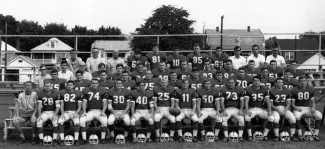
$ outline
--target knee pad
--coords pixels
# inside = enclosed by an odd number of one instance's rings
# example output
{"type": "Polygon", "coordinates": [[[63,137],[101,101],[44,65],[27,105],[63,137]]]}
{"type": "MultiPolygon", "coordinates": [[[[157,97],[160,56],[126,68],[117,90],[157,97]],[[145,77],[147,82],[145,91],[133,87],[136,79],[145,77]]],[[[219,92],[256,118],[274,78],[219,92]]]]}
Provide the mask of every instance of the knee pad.
{"type": "Polygon", "coordinates": [[[268,116],[268,121],[270,122],[274,122],[274,116],[272,115],[270,116],[268,116]]]}
{"type": "Polygon", "coordinates": [[[162,118],[161,114],[157,113],[154,115],[154,121],[156,122],[160,122],[161,118],[162,118]]]}
{"type": "Polygon", "coordinates": [[[130,121],[130,125],[132,126],[136,126],[135,125],[136,122],[134,118],[133,117],[130,121]]]}
{"type": "Polygon", "coordinates": [[[247,115],[245,115],[245,121],[250,122],[252,118],[253,117],[251,117],[247,115]]]}
{"type": "Polygon", "coordinates": [[[63,125],[63,124],[65,120],[63,115],[61,116],[60,116],[58,120],[58,124],[63,125]]]}
{"type": "Polygon", "coordinates": [[[107,123],[108,123],[107,117],[103,117],[105,116],[101,117],[100,116],[101,127],[107,127],[107,123]]]}
{"type": "Polygon", "coordinates": [[[75,125],[80,125],[80,119],[78,118],[76,118],[73,120],[74,124],[75,125]]]}
{"type": "Polygon", "coordinates": [[[37,122],[37,126],[38,128],[42,127],[43,123],[43,120],[42,119],[38,119],[37,122]]]}
{"type": "Polygon", "coordinates": [[[125,119],[123,120],[125,125],[128,126],[130,125],[130,120],[129,119],[125,119]]]}
{"type": "Polygon", "coordinates": [[[153,125],[154,123],[153,119],[151,118],[149,118],[149,125],[153,125]]]}
{"type": "Polygon", "coordinates": [[[316,120],[322,120],[322,113],[318,111],[315,111],[314,115],[316,120]]]}
{"type": "Polygon", "coordinates": [[[169,121],[170,119],[170,123],[175,123],[176,121],[176,120],[175,116],[170,116],[169,121]]]}
{"type": "Polygon", "coordinates": [[[81,117],[79,123],[81,127],[85,127],[86,125],[86,118],[85,117],[81,117]]]}

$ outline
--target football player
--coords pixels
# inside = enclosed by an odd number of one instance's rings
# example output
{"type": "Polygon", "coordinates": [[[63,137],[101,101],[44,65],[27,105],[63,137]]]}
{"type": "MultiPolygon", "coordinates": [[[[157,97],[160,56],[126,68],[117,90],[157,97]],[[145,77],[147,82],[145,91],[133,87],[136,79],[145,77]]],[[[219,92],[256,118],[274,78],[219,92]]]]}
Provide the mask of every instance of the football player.
{"type": "Polygon", "coordinates": [[[132,117],[131,118],[131,131],[133,134],[133,142],[137,142],[136,131],[136,129],[135,125],[136,121],[140,120],[140,118],[144,118],[145,120],[149,122],[149,125],[146,138],[146,142],[152,142],[151,137],[151,133],[153,129],[154,131],[154,119],[153,121],[154,113],[154,109],[153,92],[149,90],[145,90],[145,83],[143,82],[138,82],[138,88],[137,90],[133,90],[131,94],[132,98],[131,103],[132,103],[131,110],[132,117]]]}
{"type": "Polygon", "coordinates": [[[39,134],[39,138],[40,140],[39,145],[43,145],[43,125],[46,121],[50,120],[52,121],[53,129],[53,146],[57,145],[57,141],[58,121],[58,114],[60,110],[59,91],[56,89],[51,89],[52,85],[51,82],[47,81],[44,81],[44,89],[40,90],[37,94],[38,100],[38,112],[37,127],[39,134]]]}
{"type": "Polygon", "coordinates": [[[182,82],[182,88],[176,90],[175,95],[175,107],[181,111],[181,114],[176,117],[176,124],[178,135],[178,141],[180,142],[184,141],[182,134],[181,122],[185,117],[190,119],[193,123],[193,142],[197,142],[198,121],[198,118],[196,114],[196,93],[194,89],[190,88],[189,87],[189,80],[185,79],[183,79],[182,82]]]}
{"type": "Polygon", "coordinates": [[[176,121],[175,116],[174,116],[169,113],[169,109],[173,107],[174,107],[174,94],[175,90],[173,87],[169,86],[168,85],[168,80],[164,78],[160,80],[162,81],[161,82],[160,86],[157,86],[153,88],[154,96],[154,104],[156,111],[154,115],[154,121],[156,135],[155,142],[159,142],[160,132],[160,122],[163,117],[167,118],[170,122],[172,126],[170,132],[170,136],[169,141],[173,142],[174,140],[174,135],[175,123],[176,121]]]}
{"type": "Polygon", "coordinates": [[[171,71],[170,74],[170,80],[168,80],[169,87],[170,86],[171,86],[175,88],[176,89],[183,87],[182,86],[182,81],[177,79],[177,72],[175,71],[171,71]]]}
{"type": "Polygon", "coordinates": [[[269,77],[268,69],[267,67],[263,67],[261,70],[262,72],[261,77],[261,81],[260,85],[263,86],[267,86],[270,90],[274,85],[275,78],[273,77],[269,77]]]}
{"type": "Polygon", "coordinates": [[[204,53],[199,52],[201,51],[200,48],[199,44],[195,44],[194,47],[194,52],[188,55],[187,58],[189,62],[190,63],[191,63],[193,68],[196,67],[199,69],[197,70],[203,70],[203,60],[207,59],[208,57],[208,55],[204,53]]]}
{"type": "Polygon", "coordinates": [[[152,53],[148,53],[146,56],[148,60],[148,61],[150,64],[148,68],[149,69],[154,70],[152,69],[157,68],[159,67],[159,63],[162,61],[165,61],[166,59],[166,54],[165,52],[161,52],[160,54],[159,50],[159,46],[158,44],[154,44],[152,50],[153,48],[153,52],[152,53]]]}
{"type": "Polygon", "coordinates": [[[305,75],[305,71],[298,69],[297,70],[297,66],[298,62],[296,60],[292,60],[290,63],[290,68],[292,76],[292,77],[297,79],[298,80],[300,76],[304,76],[305,75]]]}
{"type": "Polygon", "coordinates": [[[160,61],[159,64],[159,68],[153,69],[152,71],[154,79],[155,78],[163,78],[168,79],[169,73],[170,75],[171,70],[166,68],[166,62],[164,61],[160,61]]]}
{"type": "Polygon", "coordinates": [[[221,87],[225,85],[227,81],[226,80],[228,79],[223,78],[223,73],[219,70],[217,70],[215,74],[215,79],[211,79],[211,84],[212,86],[220,88],[221,87]]]}
{"type": "Polygon", "coordinates": [[[107,117],[105,113],[106,109],[107,109],[107,105],[106,88],[102,87],[99,87],[99,82],[97,78],[93,78],[90,83],[92,83],[90,87],[86,87],[82,92],[83,92],[83,102],[82,107],[83,113],[80,118],[80,122],[82,137],[83,140],[79,143],[84,145],[87,141],[86,140],[86,123],[91,121],[96,120],[100,121],[101,125],[101,138],[100,142],[104,144],[106,143],[105,138],[107,127],[107,117]]]}
{"type": "Polygon", "coordinates": [[[294,87],[298,86],[299,83],[297,79],[293,78],[292,77],[291,71],[290,69],[286,69],[284,72],[283,86],[290,89],[294,87]]]}
{"type": "Polygon", "coordinates": [[[135,81],[130,79],[129,72],[127,71],[123,71],[122,74],[123,74],[123,78],[121,79],[123,83],[123,87],[128,89],[130,90],[134,90],[136,86],[136,82],[135,81]]]}
{"type": "Polygon", "coordinates": [[[191,74],[190,70],[188,68],[188,61],[184,60],[185,61],[181,61],[181,68],[177,69],[176,71],[178,75],[178,79],[182,79],[181,80],[186,78],[190,76],[191,74]]]}
{"type": "MultiPolygon", "coordinates": [[[[92,74],[92,77],[96,78],[100,78],[101,74],[101,71],[105,70],[106,72],[106,67],[105,63],[99,63],[98,66],[98,71],[96,71],[92,72],[91,76],[92,74]]],[[[110,76],[113,74],[109,74],[110,76]]]]}
{"type": "Polygon", "coordinates": [[[138,48],[134,50],[134,55],[130,55],[127,59],[127,63],[130,68],[130,72],[133,72],[136,68],[137,64],[140,63],[144,64],[148,61],[147,58],[148,57],[142,56],[142,52],[140,48],[139,50],[138,48]]]}
{"type": "Polygon", "coordinates": [[[103,87],[107,89],[107,90],[113,87],[114,81],[109,79],[108,81],[107,78],[107,71],[105,70],[101,70],[100,74],[99,87],[103,87]]]}
{"type": "Polygon", "coordinates": [[[274,118],[273,114],[271,110],[271,105],[269,99],[269,91],[268,87],[262,86],[260,85],[261,79],[259,76],[255,76],[254,78],[253,76],[253,85],[246,88],[245,103],[245,112],[246,110],[245,119],[245,124],[248,132],[249,140],[250,141],[255,141],[252,137],[251,124],[251,119],[255,117],[259,117],[259,118],[267,120],[266,127],[263,134],[264,136],[263,141],[268,141],[267,137],[269,130],[270,129],[271,129],[274,118]],[[264,104],[266,104],[267,108],[268,109],[264,109],[264,104]]]}
{"type": "Polygon", "coordinates": [[[216,70],[211,70],[210,64],[210,60],[209,59],[205,59],[204,62],[204,69],[200,71],[200,76],[203,77],[210,79],[212,79],[214,77],[215,71],[216,70]]]}
{"type": "Polygon", "coordinates": [[[180,64],[181,61],[185,61],[187,59],[184,55],[180,54],[179,49],[179,47],[175,47],[177,46],[173,47],[173,54],[168,56],[167,59],[167,66],[169,66],[169,69],[175,70],[179,68],[180,68],[181,65],[180,64]]]}
{"type": "Polygon", "coordinates": [[[51,89],[55,89],[59,91],[59,90],[63,90],[65,87],[66,80],[64,79],[58,78],[58,71],[56,69],[52,69],[54,70],[51,70],[50,75],[51,75],[51,79],[45,79],[44,82],[47,81],[49,81],[52,86],[51,85],[51,89]]]}
{"type": "Polygon", "coordinates": [[[220,70],[223,74],[224,76],[223,77],[227,79],[228,77],[234,75],[236,76],[238,73],[237,69],[234,69],[233,66],[232,60],[228,59],[229,60],[226,60],[224,64],[224,68],[221,68],[220,70]]]}
{"type": "Polygon", "coordinates": [[[225,137],[223,141],[227,142],[228,140],[229,142],[228,135],[228,120],[232,117],[238,120],[239,124],[239,132],[238,130],[239,141],[242,142],[244,141],[242,137],[243,133],[244,125],[244,115],[243,111],[244,105],[244,89],[240,86],[235,86],[235,80],[232,76],[227,79],[227,86],[221,87],[220,92],[221,95],[220,100],[220,105],[223,112],[222,115],[222,123],[225,137]]]}
{"type": "Polygon", "coordinates": [[[314,118],[316,119],[315,124],[315,129],[313,133],[315,142],[316,141],[320,141],[319,136],[319,130],[322,117],[322,113],[321,113],[315,109],[315,102],[314,95],[315,89],[311,86],[307,86],[307,81],[305,76],[301,76],[303,77],[299,77],[299,86],[295,87],[291,89],[292,101],[291,100],[292,103],[293,113],[296,119],[296,128],[298,133],[298,137],[299,141],[303,141],[302,133],[301,128],[301,118],[304,117],[309,117],[314,118]]]}
{"type": "Polygon", "coordinates": [[[282,77],[283,73],[283,69],[282,67],[278,67],[277,64],[278,63],[274,60],[271,60],[270,63],[268,70],[269,70],[269,77],[273,77],[275,78],[282,77]]]}
{"type": "Polygon", "coordinates": [[[190,88],[196,89],[202,86],[202,84],[205,79],[204,77],[200,77],[199,73],[199,69],[196,67],[195,66],[192,70],[192,76],[189,81],[190,85],[190,88]]]}
{"type": "Polygon", "coordinates": [[[217,70],[221,68],[223,68],[223,66],[224,62],[228,59],[228,55],[227,54],[222,52],[222,48],[220,47],[216,47],[216,49],[215,54],[211,54],[209,57],[214,65],[214,68],[217,70]]]}
{"type": "Polygon", "coordinates": [[[148,90],[153,90],[153,87],[158,85],[160,82],[160,78],[153,78],[152,79],[153,75],[151,70],[146,70],[146,77],[142,79],[140,78],[137,79],[136,82],[144,82],[145,84],[145,89],[148,90]]]}
{"type": "Polygon", "coordinates": [[[118,79],[123,79],[123,74],[122,73],[124,68],[123,64],[119,63],[120,64],[116,64],[116,74],[115,72],[112,76],[112,80],[114,80],[114,81],[118,79]]]}
{"type": "Polygon", "coordinates": [[[289,88],[283,87],[283,82],[284,82],[283,78],[277,78],[275,82],[275,87],[270,89],[270,100],[273,111],[274,119],[274,123],[273,128],[274,126],[274,132],[275,136],[274,141],[279,141],[279,126],[280,116],[283,116],[289,121],[290,125],[290,134],[291,140],[296,141],[297,141],[297,138],[294,137],[296,124],[296,120],[293,114],[290,110],[291,104],[291,94],[289,88]]]}
{"type": "Polygon", "coordinates": [[[143,70],[144,64],[145,63],[140,62],[136,64],[136,70],[132,71],[130,75],[132,79],[132,80],[136,80],[138,78],[145,78],[146,73],[144,69],[143,70]]]}
{"type": "Polygon", "coordinates": [[[238,69],[238,76],[235,76],[236,84],[234,85],[239,86],[243,87],[241,88],[246,88],[248,86],[252,85],[252,77],[246,74],[245,72],[245,68],[242,67],[238,69]]]}
{"type": "Polygon", "coordinates": [[[65,121],[71,120],[73,121],[74,131],[74,135],[75,135],[74,139],[76,145],[80,145],[78,140],[79,136],[79,131],[80,127],[79,122],[79,112],[81,111],[82,101],[82,91],[76,90],[74,90],[74,83],[72,80],[68,80],[66,84],[67,84],[67,89],[61,90],[60,93],[61,106],[61,111],[62,115],[59,118],[58,122],[59,126],[60,138],[61,138],[60,145],[64,146],[64,125],[63,125],[65,121]]]}
{"type": "Polygon", "coordinates": [[[86,79],[83,79],[83,70],[77,70],[76,73],[76,80],[74,82],[75,90],[77,90],[82,91],[85,87],[89,87],[91,84],[90,80],[86,79]]]}
{"type": "Polygon", "coordinates": [[[247,67],[245,69],[246,74],[253,77],[253,76],[257,76],[261,74],[261,70],[259,68],[255,68],[255,61],[253,60],[249,60],[247,67]]]}
{"type": "Polygon", "coordinates": [[[209,117],[216,121],[215,130],[215,141],[218,141],[218,137],[219,131],[222,125],[222,119],[219,112],[220,108],[220,104],[219,99],[220,89],[215,87],[211,87],[211,81],[209,80],[205,80],[204,83],[203,87],[201,87],[196,90],[197,94],[197,111],[199,114],[198,120],[199,126],[201,133],[201,141],[205,141],[205,130],[203,122],[205,119],[209,117]]]}

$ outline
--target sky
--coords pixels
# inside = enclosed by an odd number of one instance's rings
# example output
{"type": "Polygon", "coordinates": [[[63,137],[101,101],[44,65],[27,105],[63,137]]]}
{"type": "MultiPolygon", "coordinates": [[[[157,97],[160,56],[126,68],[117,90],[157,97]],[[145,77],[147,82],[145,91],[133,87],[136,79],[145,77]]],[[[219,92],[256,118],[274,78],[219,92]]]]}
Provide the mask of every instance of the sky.
{"type": "Polygon", "coordinates": [[[187,10],[190,14],[189,18],[197,21],[193,25],[195,32],[202,33],[204,23],[206,29],[214,29],[221,24],[220,17],[224,14],[224,29],[246,29],[248,25],[253,29],[260,29],[264,33],[300,33],[312,30],[317,32],[321,31],[325,31],[325,8],[325,0],[232,0],[159,0],[117,0],[115,1],[109,0],[17,0],[0,0],[0,12],[4,15],[13,15],[18,21],[23,19],[35,21],[42,25],[53,22],[59,23],[63,23],[71,29],[75,25],[87,26],[88,29],[97,29],[102,25],[119,27],[124,35],[136,31],[134,30],[146,21],[144,20],[152,15],[152,11],[162,5],[170,5],[187,10]]]}

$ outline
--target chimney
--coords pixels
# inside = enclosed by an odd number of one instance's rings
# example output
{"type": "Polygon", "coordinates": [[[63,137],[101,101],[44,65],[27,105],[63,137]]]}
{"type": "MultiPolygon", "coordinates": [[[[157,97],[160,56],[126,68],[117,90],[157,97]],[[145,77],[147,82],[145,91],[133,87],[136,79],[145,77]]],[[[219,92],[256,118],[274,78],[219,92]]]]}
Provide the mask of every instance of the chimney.
{"type": "Polygon", "coordinates": [[[219,32],[219,27],[216,27],[216,32],[219,32]]]}
{"type": "Polygon", "coordinates": [[[252,31],[250,30],[250,26],[247,26],[247,32],[248,32],[252,31]]]}

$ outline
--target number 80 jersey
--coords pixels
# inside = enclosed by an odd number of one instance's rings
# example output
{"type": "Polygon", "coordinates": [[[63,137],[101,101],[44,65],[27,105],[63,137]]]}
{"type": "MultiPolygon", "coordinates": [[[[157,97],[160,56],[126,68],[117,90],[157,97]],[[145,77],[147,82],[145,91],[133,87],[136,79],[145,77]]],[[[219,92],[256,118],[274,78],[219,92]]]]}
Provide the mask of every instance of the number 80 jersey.
{"type": "Polygon", "coordinates": [[[291,89],[291,92],[292,100],[295,100],[295,105],[298,106],[309,107],[310,105],[310,101],[313,97],[314,99],[314,92],[315,92],[313,87],[309,86],[308,86],[304,89],[299,87],[295,87],[291,89]]]}

